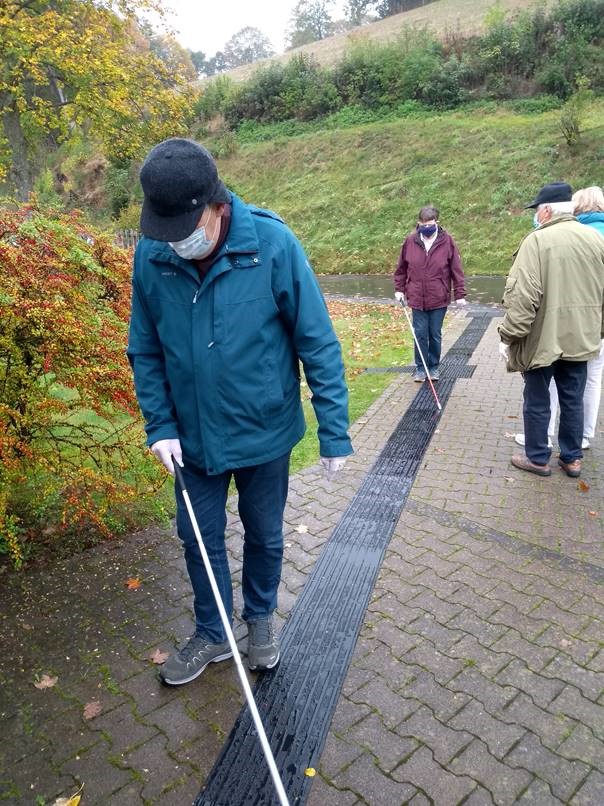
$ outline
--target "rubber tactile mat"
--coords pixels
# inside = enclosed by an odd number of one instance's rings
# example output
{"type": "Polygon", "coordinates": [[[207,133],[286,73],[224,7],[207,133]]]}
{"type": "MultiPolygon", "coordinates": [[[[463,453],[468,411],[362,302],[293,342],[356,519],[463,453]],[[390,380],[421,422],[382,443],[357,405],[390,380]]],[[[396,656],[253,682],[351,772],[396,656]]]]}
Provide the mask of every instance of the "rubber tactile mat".
{"type": "MultiPolygon", "coordinates": [[[[276,670],[261,676],[253,692],[291,805],[303,804],[312,782],[304,770],[317,767],[373,587],[394,528],[404,506],[423,457],[440,417],[428,385],[424,383],[395,429],[330,537],[297,601],[281,635],[282,659],[276,670]]],[[[248,708],[244,706],[194,806],[271,806],[278,802],[248,708]]],[[[471,375],[467,363],[495,313],[490,309],[469,312],[468,325],[442,361],[438,393],[444,409],[456,379],[471,375]]]]}

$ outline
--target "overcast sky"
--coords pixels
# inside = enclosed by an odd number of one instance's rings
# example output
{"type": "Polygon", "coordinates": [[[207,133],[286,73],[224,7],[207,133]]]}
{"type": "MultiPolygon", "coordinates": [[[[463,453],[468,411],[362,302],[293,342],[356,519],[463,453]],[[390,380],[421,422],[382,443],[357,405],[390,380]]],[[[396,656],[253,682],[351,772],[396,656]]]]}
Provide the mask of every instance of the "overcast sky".
{"type": "MultiPolygon", "coordinates": [[[[194,51],[202,50],[206,55],[212,55],[223,47],[226,41],[241,28],[248,26],[256,27],[266,34],[277,52],[283,51],[285,42],[285,32],[296,0],[164,0],[163,7],[170,12],[167,20],[175,33],[177,40],[184,46],[194,51]]],[[[332,18],[342,17],[343,0],[339,0],[333,4],[332,18]]]]}

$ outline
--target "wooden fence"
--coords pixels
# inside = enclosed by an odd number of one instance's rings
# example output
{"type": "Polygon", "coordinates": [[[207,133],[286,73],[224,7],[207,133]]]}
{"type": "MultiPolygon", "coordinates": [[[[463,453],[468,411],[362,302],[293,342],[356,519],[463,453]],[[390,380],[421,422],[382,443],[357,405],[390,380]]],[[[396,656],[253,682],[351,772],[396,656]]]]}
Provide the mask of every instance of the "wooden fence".
{"type": "Polygon", "coordinates": [[[133,249],[137,246],[138,242],[142,236],[139,231],[132,229],[124,229],[118,231],[116,234],[116,242],[118,246],[127,249],[133,249]]]}

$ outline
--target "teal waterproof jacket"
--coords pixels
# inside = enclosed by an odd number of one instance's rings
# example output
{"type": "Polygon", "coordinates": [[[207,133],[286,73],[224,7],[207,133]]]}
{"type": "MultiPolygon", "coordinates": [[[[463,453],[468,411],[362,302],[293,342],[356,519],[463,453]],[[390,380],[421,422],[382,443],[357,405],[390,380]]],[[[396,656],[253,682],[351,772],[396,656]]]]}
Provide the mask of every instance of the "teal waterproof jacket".
{"type": "Polygon", "coordinates": [[[300,396],[300,360],[312,393],[312,401],[317,418],[321,456],[343,456],[353,453],[348,430],[348,396],[340,347],[314,273],[298,240],[275,213],[247,205],[233,194],[231,220],[227,237],[202,283],[195,264],[178,256],[169,244],[145,238],[139,242],[134,259],[132,308],[128,349],[139,404],[145,420],[148,445],[163,439],[180,438],[184,460],[212,475],[239,468],[265,463],[287,453],[303,437],[305,425],[300,396]]]}

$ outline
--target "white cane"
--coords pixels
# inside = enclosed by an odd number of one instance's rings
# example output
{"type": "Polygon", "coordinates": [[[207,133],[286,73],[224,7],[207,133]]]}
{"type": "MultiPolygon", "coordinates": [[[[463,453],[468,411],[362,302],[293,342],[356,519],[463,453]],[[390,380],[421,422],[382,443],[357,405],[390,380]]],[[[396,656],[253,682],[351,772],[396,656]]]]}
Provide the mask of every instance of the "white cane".
{"type": "Polygon", "coordinates": [[[289,802],[274,759],[249,683],[244,670],[241,658],[217,584],[186,487],[182,470],[173,455],[172,458],[176,480],[181,490],[202,557],[212,590],[234,659],[244,692],[264,753],[281,806],[289,806],[289,802]]]}
{"type": "Polygon", "coordinates": [[[410,318],[408,313],[406,304],[401,301],[401,305],[406,316],[409,327],[413,336],[414,342],[419,354],[425,371],[426,377],[428,381],[437,406],[438,410],[443,411],[433,383],[431,378],[420,346],[410,318]]]}

